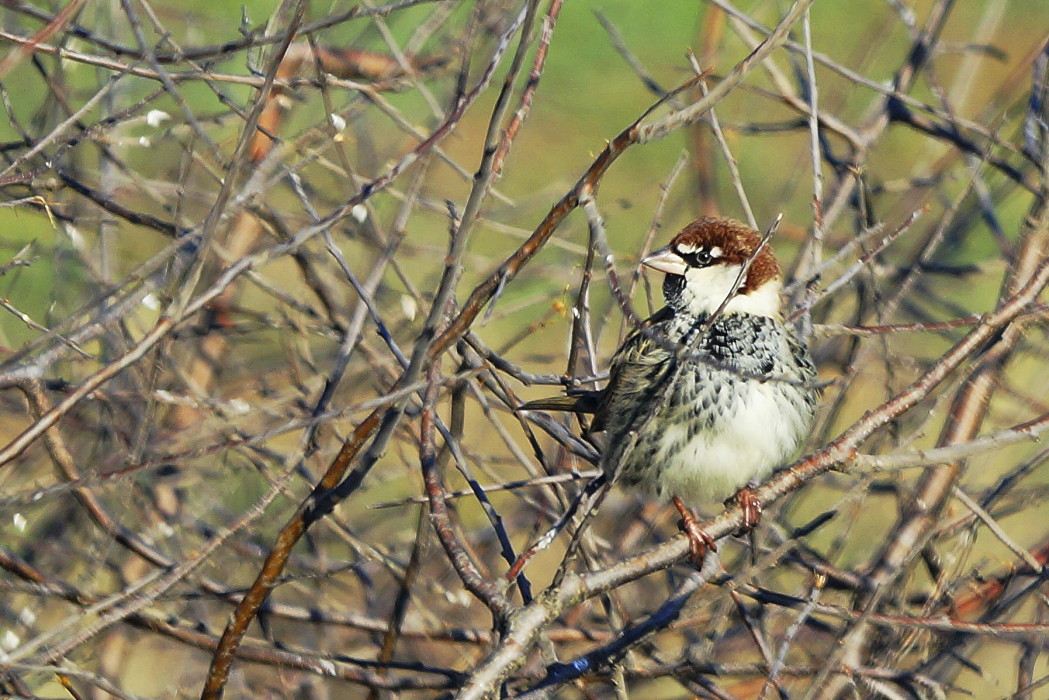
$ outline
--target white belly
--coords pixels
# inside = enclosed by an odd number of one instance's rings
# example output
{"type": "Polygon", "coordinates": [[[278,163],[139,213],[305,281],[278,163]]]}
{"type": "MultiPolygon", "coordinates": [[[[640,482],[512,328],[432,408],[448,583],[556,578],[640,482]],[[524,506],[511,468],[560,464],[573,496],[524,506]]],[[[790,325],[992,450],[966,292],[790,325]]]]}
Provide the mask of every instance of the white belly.
{"type": "Polygon", "coordinates": [[[788,401],[780,387],[772,383],[756,384],[742,387],[744,393],[736,403],[735,410],[725,414],[710,431],[701,431],[688,440],[687,427],[680,423],[668,427],[662,436],[654,460],[662,470],[658,495],[665,497],[677,496],[689,503],[713,500],[723,500],[751,481],[761,481],[793,456],[806,434],[811,416],[807,410],[788,401]]]}

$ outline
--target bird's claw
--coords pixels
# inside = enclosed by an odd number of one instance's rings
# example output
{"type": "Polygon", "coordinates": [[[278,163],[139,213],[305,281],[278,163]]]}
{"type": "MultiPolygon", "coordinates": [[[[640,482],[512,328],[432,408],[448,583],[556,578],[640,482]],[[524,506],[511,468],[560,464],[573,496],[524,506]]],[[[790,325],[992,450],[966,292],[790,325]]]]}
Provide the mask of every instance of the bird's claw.
{"type": "Polygon", "coordinates": [[[701,570],[708,551],[717,552],[717,547],[715,542],[700,526],[695,516],[678,497],[674,497],[673,501],[681,516],[679,527],[688,536],[690,552],[690,558],[696,568],[701,570]]]}
{"type": "Polygon", "coordinates": [[[761,523],[762,505],[753,489],[746,486],[736,491],[738,492],[725,503],[729,506],[738,506],[742,512],[742,521],[740,526],[734,534],[740,536],[750,533],[761,523]]]}

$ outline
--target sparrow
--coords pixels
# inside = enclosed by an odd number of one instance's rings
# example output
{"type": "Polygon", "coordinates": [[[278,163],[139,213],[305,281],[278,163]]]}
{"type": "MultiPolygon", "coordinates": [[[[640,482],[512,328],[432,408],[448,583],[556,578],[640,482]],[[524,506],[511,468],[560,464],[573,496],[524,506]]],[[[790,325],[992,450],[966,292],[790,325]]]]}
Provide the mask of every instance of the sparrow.
{"type": "Polygon", "coordinates": [[[595,413],[590,432],[605,432],[600,464],[606,478],[662,498],[671,498],[681,513],[694,561],[700,564],[707,548],[716,549],[685,504],[734,496],[744,512],[744,531],[757,526],[761,508],[750,490],[798,452],[811,427],[817,404],[816,372],[806,346],[782,317],[782,276],[779,263],[756,231],[730,218],[705,217],[688,224],[665,247],[642,259],[642,265],[665,274],[662,290],[667,305],[639,325],[626,338],[611,360],[609,381],[603,390],[529,402],[521,407],[528,410],[549,409],[595,413]]]}

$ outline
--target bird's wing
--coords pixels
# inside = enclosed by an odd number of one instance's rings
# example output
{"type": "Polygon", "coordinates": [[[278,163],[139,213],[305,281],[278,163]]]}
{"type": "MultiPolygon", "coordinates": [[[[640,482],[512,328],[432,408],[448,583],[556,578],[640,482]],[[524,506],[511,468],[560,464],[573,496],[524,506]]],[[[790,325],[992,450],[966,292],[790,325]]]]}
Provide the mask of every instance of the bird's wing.
{"type": "Polygon", "coordinates": [[[649,405],[645,399],[655,386],[659,386],[658,375],[666,370],[672,353],[656,338],[664,333],[662,327],[673,318],[673,310],[665,307],[646,320],[628,335],[613,358],[610,368],[610,377],[593,424],[593,431],[605,430],[611,417],[634,412],[640,405],[649,405]]]}
{"type": "Polygon", "coordinates": [[[660,332],[658,327],[672,318],[673,314],[669,308],[665,307],[647,319],[627,336],[612,360],[609,382],[603,390],[573,390],[563,396],[547,397],[527,402],[519,406],[517,410],[550,410],[592,414],[597,414],[591,431],[603,431],[608,415],[622,408],[624,402],[634,403],[631,398],[651,390],[651,380],[654,370],[658,371],[670,354],[652,336],[653,331],[660,332]]]}

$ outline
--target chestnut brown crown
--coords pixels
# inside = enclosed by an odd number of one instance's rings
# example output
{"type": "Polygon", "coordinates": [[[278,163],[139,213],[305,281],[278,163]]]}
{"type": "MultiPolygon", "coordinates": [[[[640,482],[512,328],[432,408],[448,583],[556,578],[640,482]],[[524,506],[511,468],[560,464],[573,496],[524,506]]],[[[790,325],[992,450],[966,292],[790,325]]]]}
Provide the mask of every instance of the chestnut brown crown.
{"type": "Polygon", "coordinates": [[[779,267],[770,248],[759,246],[761,240],[757,232],[742,224],[730,219],[706,217],[689,224],[666,247],[656,251],[641,261],[645,266],[666,273],[663,290],[668,305],[699,315],[713,313],[724,304],[725,313],[741,312],[776,317],[780,316],[782,280],[779,267]],[[752,259],[744,278],[739,278],[741,270],[752,259]]]}
{"type": "MultiPolygon", "coordinates": [[[[760,244],[761,236],[748,226],[732,219],[717,217],[703,217],[685,226],[671,241],[666,250],[679,256],[689,267],[698,268],[721,264],[728,266],[743,266],[760,244]]],[[[770,280],[779,277],[781,273],[779,265],[771,249],[765,245],[751,263],[746,278],[736,293],[744,295],[754,291],[770,280]]]]}

